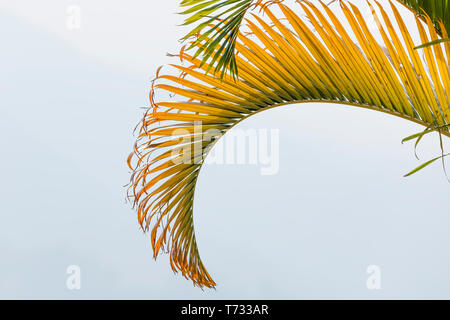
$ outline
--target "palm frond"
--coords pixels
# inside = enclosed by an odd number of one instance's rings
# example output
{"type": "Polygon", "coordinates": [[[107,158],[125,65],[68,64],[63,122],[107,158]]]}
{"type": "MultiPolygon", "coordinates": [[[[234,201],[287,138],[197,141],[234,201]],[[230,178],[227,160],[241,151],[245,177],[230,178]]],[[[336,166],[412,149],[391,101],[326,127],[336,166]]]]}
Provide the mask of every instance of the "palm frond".
{"type": "MultiPolygon", "coordinates": [[[[212,66],[182,50],[178,56],[186,63],[170,65],[173,70],[180,72],[180,77],[169,74],[158,75],[154,88],[168,92],[180,98],[169,101],[156,101],[152,91],[151,107],[143,118],[135,148],[128,161],[129,167],[133,170],[129,195],[137,209],[139,223],[144,230],[149,230],[155,259],[159,252],[165,250],[169,252],[172,269],[180,272],[197,286],[215,287],[214,282],[201,261],[195,236],[193,217],[193,203],[195,187],[203,161],[217,140],[233,126],[255,113],[282,105],[306,102],[325,102],[365,108],[397,116],[420,124],[428,128],[444,128],[441,132],[449,137],[450,111],[450,74],[449,69],[450,45],[423,48],[424,57],[420,56],[410,33],[395,5],[385,8],[374,0],[370,2],[383,44],[377,43],[357,6],[341,0],[340,7],[344,18],[338,17],[327,5],[316,6],[305,0],[298,4],[306,16],[302,18],[290,7],[279,3],[280,17],[265,7],[266,19],[256,16],[254,21],[246,21],[252,35],[238,34],[236,44],[237,54],[235,58],[239,73],[235,80],[230,74],[218,75],[205,73],[212,66]],[[388,14],[389,10],[395,16],[392,21],[388,14]]],[[[416,21],[422,44],[438,37],[431,17],[423,16],[425,23],[416,16],[416,21]]],[[[212,51],[221,57],[225,54],[218,43],[212,51]]],[[[200,47],[210,40],[204,37],[200,47]]]]}

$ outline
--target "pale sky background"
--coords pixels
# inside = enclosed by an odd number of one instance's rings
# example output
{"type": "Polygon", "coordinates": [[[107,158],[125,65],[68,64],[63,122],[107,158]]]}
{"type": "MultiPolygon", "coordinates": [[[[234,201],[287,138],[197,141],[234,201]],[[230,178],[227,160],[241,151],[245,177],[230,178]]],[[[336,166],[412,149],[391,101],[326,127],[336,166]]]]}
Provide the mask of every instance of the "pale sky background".
{"type": "MultiPolygon", "coordinates": [[[[384,114],[342,106],[309,104],[287,106],[261,113],[240,124],[240,128],[280,129],[280,170],[278,175],[261,176],[257,166],[206,166],[202,171],[196,191],[195,208],[196,232],[202,258],[218,285],[217,290],[201,290],[170,270],[167,255],[153,261],[148,235],[140,233],[135,213],[125,201],[125,185],[130,177],[125,162],[134,141],[132,131],[142,114],[140,107],[147,105],[150,80],[159,65],[172,62],[165,52],[176,52],[185,29],[179,28],[178,1],[130,0],[126,1],[0,0],[0,109],[1,184],[0,189],[0,298],[66,299],[95,298],[156,299],[271,299],[330,298],[335,299],[450,298],[450,216],[449,203],[450,185],[438,163],[409,178],[402,175],[420,164],[414,157],[412,144],[402,145],[401,139],[423,129],[419,126],[384,114]],[[66,267],[79,264],[82,276],[82,290],[72,291],[66,288],[66,267]],[[74,4],[81,8],[81,30],[68,30],[66,8],[74,4]],[[382,289],[367,290],[368,265],[380,265],[382,289]]],[[[439,153],[437,136],[429,136],[418,150],[424,162],[439,153]]]]}

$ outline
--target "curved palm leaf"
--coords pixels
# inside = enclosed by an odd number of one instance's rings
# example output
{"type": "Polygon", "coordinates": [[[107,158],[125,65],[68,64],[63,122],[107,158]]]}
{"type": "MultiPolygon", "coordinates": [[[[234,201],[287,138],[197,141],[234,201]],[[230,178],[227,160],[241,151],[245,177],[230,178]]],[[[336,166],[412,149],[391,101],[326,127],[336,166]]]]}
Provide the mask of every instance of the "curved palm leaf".
{"type": "MultiPolygon", "coordinates": [[[[154,101],[153,92],[151,96],[152,108],[144,115],[135,149],[127,161],[133,172],[129,194],[137,209],[139,222],[143,230],[151,230],[151,242],[155,257],[163,250],[169,252],[172,269],[180,272],[197,286],[215,287],[214,282],[201,261],[194,231],[193,204],[196,181],[205,156],[220,136],[239,122],[258,112],[282,105],[303,102],[330,102],[371,109],[413,121],[429,128],[446,127],[450,122],[450,77],[449,73],[450,43],[444,49],[440,46],[424,48],[425,57],[420,57],[410,34],[395,5],[385,9],[377,1],[370,2],[383,42],[382,46],[377,43],[358,8],[351,3],[341,2],[341,8],[350,29],[323,3],[318,7],[307,1],[301,1],[300,5],[307,17],[301,19],[292,8],[278,3],[282,17],[278,17],[266,7],[267,22],[255,15],[255,22],[246,21],[253,34],[248,35],[238,34],[236,63],[240,73],[235,80],[229,73],[222,78],[206,73],[209,65],[183,51],[177,56],[186,62],[187,66],[174,64],[170,66],[181,73],[178,77],[168,74],[158,75],[154,88],[182,97],[173,101],[154,101]],[[389,10],[395,16],[392,22],[388,16],[389,10]]],[[[438,37],[431,18],[424,16],[426,24],[416,18],[422,43],[438,37]]],[[[442,129],[444,134],[449,135],[448,130],[442,129]]],[[[214,52],[221,50],[218,44],[214,52]]]]}

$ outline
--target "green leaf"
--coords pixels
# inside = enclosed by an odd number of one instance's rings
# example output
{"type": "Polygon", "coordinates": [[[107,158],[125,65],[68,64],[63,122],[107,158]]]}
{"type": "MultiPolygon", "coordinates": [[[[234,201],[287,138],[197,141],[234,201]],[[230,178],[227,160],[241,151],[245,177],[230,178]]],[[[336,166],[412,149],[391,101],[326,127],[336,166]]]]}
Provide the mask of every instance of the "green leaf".
{"type": "Polygon", "coordinates": [[[184,25],[197,24],[183,39],[184,40],[192,37],[201,32],[201,36],[193,41],[188,49],[198,47],[193,57],[202,56],[202,64],[207,62],[210,67],[214,66],[214,72],[220,72],[221,78],[228,70],[234,78],[237,74],[237,70],[235,58],[235,44],[237,36],[245,14],[249,10],[251,6],[258,2],[257,0],[183,0],[180,6],[187,9],[180,13],[189,16],[184,20],[184,25]],[[214,23],[214,26],[209,26],[214,23]]]}
{"type": "Polygon", "coordinates": [[[422,139],[423,136],[429,133],[431,133],[437,131],[441,129],[449,128],[450,127],[450,123],[446,125],[438,126],[433,128],[429,127],[428,127],[423,131],[419,133],[414,134],[407,137],[402,140],[402,144],[405,142],[418,138],[418,140],[422,139]]]}
{"type": "Polygon", "coordinates": [[[440,159],[442,159],[447,156],[450,155],[450,153],[448,154],[442,155],[426,162],[421,165],[405,175],[403,176],[406,177],[410,176],[428,166],[436,161],[440,159]]]}
{"type": "Polygon", "coordinates": [[[445,42],[450,41],[450,38],[445,38],[447,39],[440,39],[423,44],[414,48],[415,49],[419,49],[424,48],[438,44],[445,42]]]}

